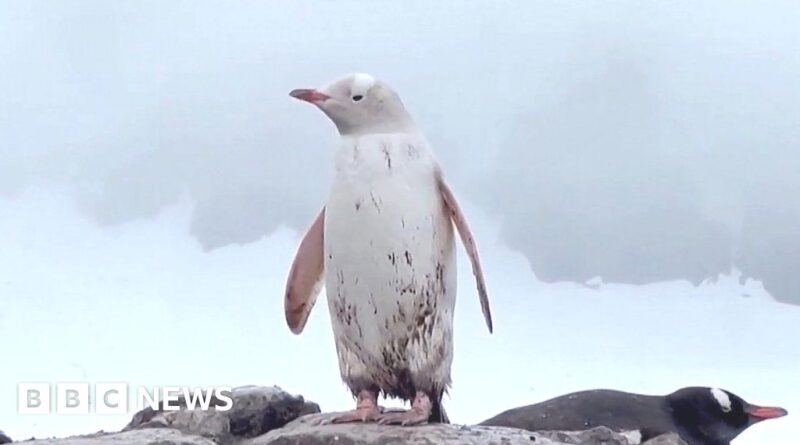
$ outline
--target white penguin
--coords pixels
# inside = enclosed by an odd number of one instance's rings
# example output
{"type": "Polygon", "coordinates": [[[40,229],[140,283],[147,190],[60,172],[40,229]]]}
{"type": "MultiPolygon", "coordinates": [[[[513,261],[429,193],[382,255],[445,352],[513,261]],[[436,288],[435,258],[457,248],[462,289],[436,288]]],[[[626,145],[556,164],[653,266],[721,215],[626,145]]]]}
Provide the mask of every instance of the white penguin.
{"type": "Polygon", "coordinates": [[[351,74],[321,89],[293,89],[290,96],[314,104],[332,120],[342,138],[335,156],[335,174],[328,201],[303,238],[289,272],[285,295],[285,316],[291,331],[301,333],[324,280],[341,376],[357,400],[357,409],[332,415],[323,422],[376,421],[383,423],[408,425],[448,421],[440,403],[451,382],[450,371],[453,355],[453,320],[456,292],[455,226],[469,256],[484,317],[490,332],[492,328],[490,309],[476,245],[462,213],[437,164],[426,139],[417,128],[397,94],[384,83],[366,74],[351,74]],[[403,412],[385,412],[376,402],[380,394],[411,401],[411,409],[403,412]]]}

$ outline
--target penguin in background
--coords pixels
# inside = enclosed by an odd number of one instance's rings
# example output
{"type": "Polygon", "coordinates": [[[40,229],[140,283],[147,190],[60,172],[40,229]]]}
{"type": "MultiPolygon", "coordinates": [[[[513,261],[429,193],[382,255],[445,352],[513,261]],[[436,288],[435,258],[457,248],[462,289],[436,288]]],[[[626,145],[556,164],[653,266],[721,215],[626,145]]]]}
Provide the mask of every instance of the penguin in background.
{"type": "Polygon", "coordinates": [[[689,445],[726,445],[749,427],[764,420],[779,418],[789,414],[784,408],[759,406],[749,403],[740,397],[724,389],[703,387],[686,387],[664,396],[644,395],[604,389],[583,391],[560,396],[537,404],[511,409],[481,423],[479,425],[515,427],[531,431],[560,430],[578,431],[604,426],[616,431],[640,430],[643,442],[665,433],[676,433],[689,445]]]}

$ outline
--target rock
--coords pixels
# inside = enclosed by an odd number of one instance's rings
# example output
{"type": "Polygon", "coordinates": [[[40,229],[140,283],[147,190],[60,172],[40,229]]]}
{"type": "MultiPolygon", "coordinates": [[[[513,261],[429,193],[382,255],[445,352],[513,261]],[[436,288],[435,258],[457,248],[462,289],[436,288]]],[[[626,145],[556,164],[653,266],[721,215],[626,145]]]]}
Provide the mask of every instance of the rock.
{"type": "Polygon", "coordinates": [[[542,436],[556,444],[581,444],[592,445],[596,444],[609,445],[639,445],[641,441],[641,433],[637,431],[616,432],[606,427],[597,427],[587,430],[570,432],[556,431],[546,431],[534,432],[534,437],[542,436]]]}
{"type": "Polygon", "coordinates": [[[0,445],[10,443],[14,441],[1,430],[0,431],[0,445]]]}
{"type": "MultiPolygon", "coordinates": [[[[349,424],[314,426],[309,425],[302,420],[254,438],[244,439],[233,438],[237,445],[327,445],[333,443],[340,445],[476,445],[492,444],[513,445],[639,445],[638,434],[619,434],[603,427],[579,432],[539,432],[533,433],[518,429],[502,427],[444,425],[440,424],[417,427],[388,426],[373,424],[349,424]]],[[[57,439],[43,439],[27,441],[25,445],[219,445],[209,438],[188,434],[172,428],[144,428],[115,433],[101,433],[57,439]]],[[[649,441],[641,445],[687,445],[674,435],[665,435],[649,441]]]]}
{"type": "MultiPolygon", "coordinates": [[[[333,443],[340,445],[480,445],[488,444],[509,445],[639,445],[639,434],[621,434],[602,427],[580,432],[539,432],[533,433],[518,429],[502,427],[444,425],[440,424],[417,427],[388,426],[373,424],[349,424],[314,426],[308,425],[303,418],[280,429],[273,430],[265,435],[247,439],[233,439],[237,445],[327,445],[333,443]]],[[[219,445],[209,438],[188,434],[172,428],[144,428],[115,433],[101,433],[58,439],[43,439],[27,441],[25,445],[219,445]]],[[[665,435],[641,445],[687,445],[674,435],[665,435]]]]}
{"type": "MultiPolygon", "coordinates": [[[[305,414],[320,412],[319,406],[312,402],[306,402],[302,396],[292,396],[278,387],[246,386],[235,388],[230,392],[234,407],[227,411],[218,411],[212,408],[206,411],[186,409],[185,400],[179,400],[180,410],[174,411],[157,410],[147,408],[137,413],[123,431],[153,428],[173,428],[188,434],[193,434],[213,439],[219,443],[230,443],[240,438],[248,438],[258,436],[276,428],[280,428],[289,422],[305,414]]],[[[210,405],[215,407],[224,404],[214,397],[210,405]]]]}
{"type": "MultiPolygon", "coordinates": [[[[616,432],[604,427],[576,432],[545,431],[531,432],[516,428],[493,426],[466,426],[451,424],[436,424],[417,427],[405,427],[370,424],[356,424],[314,425],[312,421],[319,416],[320,409],[317,404],[305,401],[302,396],[292,396],[278,387],[247,386],[232,389],[233,407],[227,411],[214,410],[224,402],[212,397],[211,409],[205,411],[188,409],[184,400],[178,403],[182,408],[176,411],[164,411],[162,406],[158,409],[146,409],[136,413],[130,423],[120,432],[112,433],[100,432],[93,434],[57,439],[32,439],[23,443],[27,445],[315,445],[335,444],[340,445],[480,445],[486,444],[511,445],[687,445],[674,434],[661,436],[641,444],[641,435],[638,431],[616,432]]],[[[0,444],[11,442],[0,431],[0,444]]]]}
{"type": "Polygon", "coordinates": [[[102,433],[64,438],[42,439],[37,439],[23,442],[26,445],[216,445],[213,440],[194,435],[189,435],[175,429],[163,428],[151,428],[153,429],[138,430],[116,433],[102,433]]]}
{"type": "MultiPolygon", "coordinates": [[[[316,426],[308,422],[318,416],[310,415],[292,422],[280,429],[274,430],[262,436],[244,441],[241,445],[325,445],[333,443],[340,445],[475,445],[493,444],[514,445],[639,445],[640,436],[639,432],[616,433],[604,427],[578,432],[530,432],[518,429],[501,427],[446,425],[441,424],[412,427],[389,426],[373,424],[343,424],[316,426]]],[[[664,442],[657,445],[686,445],[679,442],[664,442]]]]}
{"type": "Polygon", "coordinates": [[[645,442],[643,445],[687,445],[677,434],[673,433],[669,433],[658,436],[645,442]]]}

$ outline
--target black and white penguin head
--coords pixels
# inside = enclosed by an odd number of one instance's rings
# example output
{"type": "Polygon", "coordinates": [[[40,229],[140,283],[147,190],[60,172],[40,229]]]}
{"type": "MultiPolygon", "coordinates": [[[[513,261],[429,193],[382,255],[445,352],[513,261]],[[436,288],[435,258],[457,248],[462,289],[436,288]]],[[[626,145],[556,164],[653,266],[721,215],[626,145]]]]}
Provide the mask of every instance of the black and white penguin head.
{"type": "Polygon", "coordinates": [[[324,112],[333,122],[342,135],[403,132],[413,129],[413,123],[398,95],[387,85],[368,74],[357,73],[348,75],[318,89],[296,89],[290,92],[290,96],[314,104],[324,112]]]}
{"type": "Polygon", "coordinates": [[[681,389],[667,396],[668,401],[673,411],[673,417],[680,426],[687,429],[690,433],[702,436],[712,443],[728,443],[750,426],[764,420],[782,417],[788,414],[785,409],[776,407],[764,407],[751,404],[731,392],[718,388],[696,387],[690,387],[681,389]]]}

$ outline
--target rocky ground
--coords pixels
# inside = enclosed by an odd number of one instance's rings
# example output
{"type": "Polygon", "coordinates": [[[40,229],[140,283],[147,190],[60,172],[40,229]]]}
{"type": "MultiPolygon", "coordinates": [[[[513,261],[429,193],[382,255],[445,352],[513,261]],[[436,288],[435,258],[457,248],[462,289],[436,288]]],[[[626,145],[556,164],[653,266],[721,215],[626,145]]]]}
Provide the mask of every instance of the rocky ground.
{"type": "MultiPolygon", "coordinates": [[[[30,445],[319,445],[335,443],[339,445],[399,445],[403,444],[424,445],[487,445],[491,444],[506,445],[687,445],[675,435],[666,435],[641,443],[638,431],[617,433],[602,427],[580,432],[532,432],[511,428],[461,425],[454,424],[413,427],[388,426],[372,424],[314,425],[312,421],[320,412],[319,406],[299,396],[293,396],[277,387],[256,387],[250,386],[233,389],[233,408],[227,411],[202,411],[183,409],[176,411],[146,409],[137,413],[121,432],[103,432],[66,438],[32,439],[16,443],[30,445]]],[[[0,431],[0,444],[12,441],[0,431]]]]}

